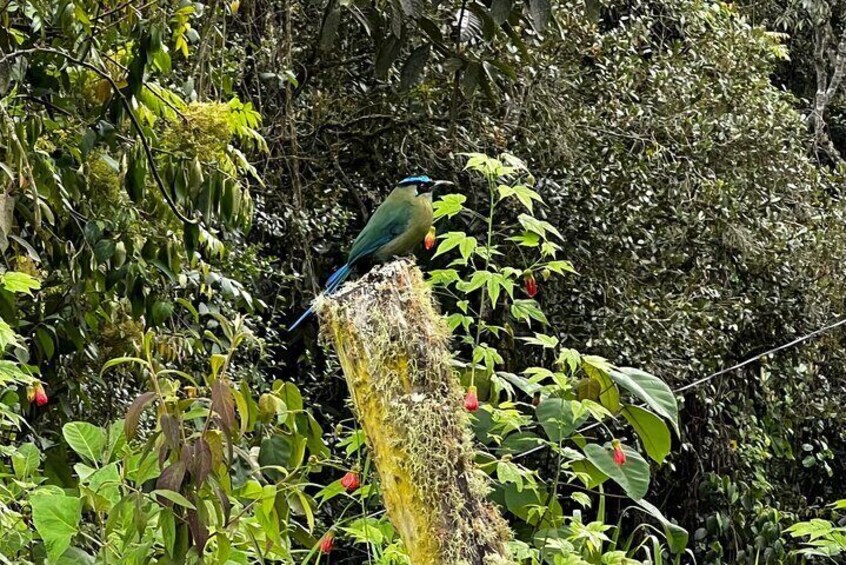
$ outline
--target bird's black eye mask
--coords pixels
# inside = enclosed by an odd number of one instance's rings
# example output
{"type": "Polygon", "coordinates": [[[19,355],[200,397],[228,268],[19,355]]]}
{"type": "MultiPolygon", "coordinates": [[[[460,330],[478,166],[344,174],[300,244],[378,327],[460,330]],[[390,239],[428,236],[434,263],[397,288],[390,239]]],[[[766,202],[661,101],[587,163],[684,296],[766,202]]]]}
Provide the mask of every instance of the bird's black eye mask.
{"type": "Polygon", "coordinates": [[[435,187],[442,185],[452,185],[452,182],[439,180],[436,181],[425,175],[416,176],[408,177],[399,182],[399,186],[416,186],[418,194],[425,194],[433,191],[435,187]]]}

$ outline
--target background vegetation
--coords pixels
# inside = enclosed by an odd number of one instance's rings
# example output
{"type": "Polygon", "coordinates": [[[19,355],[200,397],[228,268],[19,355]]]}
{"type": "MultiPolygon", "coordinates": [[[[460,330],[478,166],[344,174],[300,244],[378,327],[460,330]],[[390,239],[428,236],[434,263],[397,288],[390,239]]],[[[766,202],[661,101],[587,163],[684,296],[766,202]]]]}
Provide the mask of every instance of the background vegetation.
{"type": "Polygon", "coordinates": [[[266,562],[405,563],[404,551],[379,506],[377,488],[335,359],[319,342],[315,323],[290,336],[284,331],[341,261],[352,239],[396,180],[420,172],[457,182],[456,194],[438,203],[438,248],[419,254],[455,336],[457,370],[465,386],[475,386],[482,406],[472,416],[481,465],[491,476],[492,493],[515,533],[513,549],[520,563],[692,562],[717,564],[823,562],[844,551],[843,511],[846,438],[843,333],[839,329],[687,389],[696,380],[838,320],[844,311],[844,229],[846,4],[830,1],[571,0],[473,1],[251,0],[201,3],[8,0],[0,4],[0,242],[5,270],[0,281],[0,528],[0,560],[11,563],[243,563],[266,562]],[[611,461],[615,439],[628,456],[623,466],[611,461]],[[631,379],[652,388],[641,395],[631,379]]]}

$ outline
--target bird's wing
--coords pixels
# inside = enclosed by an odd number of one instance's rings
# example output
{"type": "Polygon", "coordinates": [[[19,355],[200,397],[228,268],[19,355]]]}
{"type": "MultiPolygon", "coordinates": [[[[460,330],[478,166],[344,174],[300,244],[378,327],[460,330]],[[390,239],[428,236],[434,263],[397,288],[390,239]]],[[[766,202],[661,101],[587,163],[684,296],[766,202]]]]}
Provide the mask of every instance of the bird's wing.
{"type": "Polygon", "coordinates": [[[369,256],[401,234],[406,230],[412,215],[412,209],[411,202],[403,200],[391,202],[389,207],[387,199],[375,212],[354,242],[349,254],[348,264],[352,264],[364,257],[369,256]]]}

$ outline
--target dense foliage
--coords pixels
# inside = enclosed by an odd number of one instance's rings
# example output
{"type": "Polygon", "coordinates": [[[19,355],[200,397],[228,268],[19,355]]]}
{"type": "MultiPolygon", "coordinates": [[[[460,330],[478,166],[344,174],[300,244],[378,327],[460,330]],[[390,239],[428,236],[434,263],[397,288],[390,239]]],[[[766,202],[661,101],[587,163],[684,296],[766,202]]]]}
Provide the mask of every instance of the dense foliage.
{"type": "Polygon", "coordinates": [[[480,465],[491,476],[491,494],[516,534],[511,547],[520,563],[802,563],[842,555],[846,433],[843,334],[838,329],[687,389],[693,381],[838,320],[844,311],[844,87],[835,88],[819,114],[820,94],[846,71],[846,6],[841,2],[708,2],[700,0],[477,0],[452,3],[264,0],[200,3],[6,0],[0,14],[0,318],[0,561],[14,563],[319,562],[405,563],[404,550],[379,503],[378,483],[331,351],[318,341],[314,322],[290,336],[284,330],[338,264],[370,212],[398,178],[420,172],[457,182],[456,192],[436,199],[437,248],[419,254],[454,338],[457,377],[468,390],[480,465]]]}

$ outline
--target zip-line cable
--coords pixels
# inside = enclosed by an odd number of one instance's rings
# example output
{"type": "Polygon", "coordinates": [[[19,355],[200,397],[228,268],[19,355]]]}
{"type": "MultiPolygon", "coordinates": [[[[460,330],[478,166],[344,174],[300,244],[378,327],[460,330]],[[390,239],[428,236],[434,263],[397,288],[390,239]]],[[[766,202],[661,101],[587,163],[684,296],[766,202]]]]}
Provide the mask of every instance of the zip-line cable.
{"type": "Polygon", "coordinates": [[[756,361],[764,357],[796,345],[842,325],[846,324],[846,317],[833,323],[818,329],[808,334],[802,336],[791,341],[759,354],[739,363],[706,376],[674,390],[675,393],[682,392],[689,389],[694,388],[719,376],[743,367],[756,361]]]}

